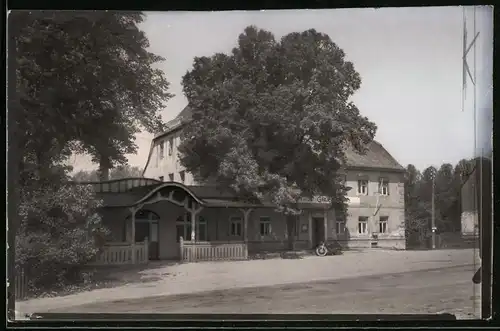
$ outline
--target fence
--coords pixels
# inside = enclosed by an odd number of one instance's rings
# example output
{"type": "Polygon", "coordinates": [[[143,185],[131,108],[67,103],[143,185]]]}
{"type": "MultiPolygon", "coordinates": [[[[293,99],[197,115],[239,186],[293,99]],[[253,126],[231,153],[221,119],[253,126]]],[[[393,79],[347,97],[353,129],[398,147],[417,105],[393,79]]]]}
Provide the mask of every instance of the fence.
{"type": "Polygon", "coordinates": [[[197,242],[185,241],[180,237],[180,257],[181,261],[191,262],[198,261],[234,260],[244,260],[248,258],[248,253],[247,244],[243,242],[230,242],[232,243],[214,241],[208,242],[197,242]]]}
{"type": "Polygon", "coordinates": [[[28,294],[28,280],[24,272],[24,270],[20,270],[16,272],[15,281],[15,296],[16,300],[23,300],[27,298],[28,294]]]}
{"type": "Polygon", "coordinates": [[[134,264],[138,264],[147,263],[149,259],[149,243],[146,237],[144,242],[136,243],[135,245],[127,243],[108,243],[103,247],[103,251],[98,255],[93,265],[113,265],[134,264]]]}

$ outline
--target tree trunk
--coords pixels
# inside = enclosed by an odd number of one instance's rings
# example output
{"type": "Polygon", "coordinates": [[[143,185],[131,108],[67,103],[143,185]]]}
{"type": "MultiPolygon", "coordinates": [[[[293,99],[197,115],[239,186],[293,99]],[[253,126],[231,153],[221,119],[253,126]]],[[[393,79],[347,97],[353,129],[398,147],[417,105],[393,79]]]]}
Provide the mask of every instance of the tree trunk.
{"type": "Polygon", "coordinates": [[[288,250],[293,250],[294,248],[295,235],[296,217],[295,215],[288,215],[286,216],[287,228],[288,250]]]}
{"type": "Polygon", "coordinates": [[[109,180],[109,173],[111,166],[111,165],[108,158],[104,156],[101,156],[100,161],[98,175],[99,173],[99,180],[101,181],[105,181],[109,180]]]}

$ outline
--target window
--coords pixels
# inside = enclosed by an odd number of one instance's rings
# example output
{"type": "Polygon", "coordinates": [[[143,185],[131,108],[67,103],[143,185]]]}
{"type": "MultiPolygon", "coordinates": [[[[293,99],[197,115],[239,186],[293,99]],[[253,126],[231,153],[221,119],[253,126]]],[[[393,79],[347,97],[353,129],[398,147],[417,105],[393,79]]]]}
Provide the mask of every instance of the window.
{"type": "Polygon", "coordinates": [[[169,176],[169,180],[172,181],[174,181],[174,175],[175,174],[171,173],[167,176],[169,176]]]}
{"type": "Polygon", "coordinates": [[[169,141],[168,155],[171,156],[173,153],[173,141],[172,137],[169,141]]]}
{"type": "Polygon", "coordinates": [[[230,235],[233,236],[241,236],[242,234],[242,218],[240,217],[231,217],[230,222],[230,235]]]}
{"type": "Polygon", "coordinates": [[[162,141],[160,144],[160,153],[159,151],[160,155],[160,159],[163,159],[164,155],[164,144],[162,141]]]}
{"type": "MultiPolygon", "coordinates": [[[[191,232],[192,228],[191,219],[190,213],[186,213],[186,214],[178,217],[176,221],[176,239],[179,243],[179,238],[183,237],[184,240],[191,241],[191,232]]],[[[200,216],[196,222],[196,231],[195,233],[197,241],[207,241],[207,223],[205,219],[200,216]]]]}
{"type": "Polygon", "coordinates": [[[389,183],[388,179],[384,178],[380,178],[379,181],[379,185],[378,189],[380,194],[384,196],[388,196],[389,194],[389,183]]]}
{"type": "Polygon", "coordinates": [[[358,194],[363,195],[368,195],[368,181],[366,180],[358,180],[358,194]]]}
{"type": "Polygon", "coordinates": [[[368,217],[359,217],[358,220],[358,233],[361,234],[367,234],[368,232],[368,217]]]}
{"type": "Polygon", "coordinates": [[[341,234],[345,233],[345,221],[341,220],[337,220],[336,223],[336,232],[337,234],[341,234]]]}
{"type": "Polygon", "coordinates": [[[155,167],[158,167],[159,165],[159,145],[156,145],[155,148],[155,154],[154,152],[155,158],[155,167]]]}
{"type": "Polygon", "coordinates": [[[178,242],[180,241],[180,237],[183,237],[183,240],[189,240],[189,238],[186,238],[184,228],[184,224],[176,224],[176,241],[178,242]]]}
{"type": "Polygon", "coordinates": [[[269,217],[261,217],[260,220],[260,235],[262,236],[266,236],[271,234],[271,222],[269,217]]]}
{"type": "Polygon", "coordinates": [[[185,182],[185,171],[180,171],[179,174],[182,184],[183,183],[185,182]]]}
{"type": "Polygon", "coordinates": [[[159,176],[159,180],[163,182],[164,180],[164,176],[159,176]]]}
{"type": "Polygon", "coordinates": [[[386,216],[381,216],[379,220],[379,233],[387,233],[388,229],[388,217],[386,216]]]}
{"type": "Polygon", "coordinates": [[[196,233],[196,239],[200,241],[207,241],[207,224],[205,219],[204,218],[200,216],[197,221],[196,228],[197,226],[196,233]]]}

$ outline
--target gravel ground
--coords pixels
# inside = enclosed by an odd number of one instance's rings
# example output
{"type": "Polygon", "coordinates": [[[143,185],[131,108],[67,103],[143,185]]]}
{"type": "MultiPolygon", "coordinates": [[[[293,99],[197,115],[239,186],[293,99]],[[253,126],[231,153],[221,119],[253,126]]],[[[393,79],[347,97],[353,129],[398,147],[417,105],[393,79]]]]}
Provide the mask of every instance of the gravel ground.
{"type": "Polygon", "coordinates": [[[298,260],[261,260],[226,262],[195,263],[172,265],[152,265],[150,269],[140,272],[145,282],[105,289],[101,289],[60,297],[34,299],[16,303],[17,310],[24,312],[32,312],[55,311],[69,307],[101,302],[124,300],[142,299],[150,297],[196,293],[210,291],[249,287],[266,287],[285,284],[317,282],[348,278],[415,271],[429,269],[468,265],[473,264],[474,250],[460,250],[412,251],[389,251],[375,250],[329,257],[309,257],[298,260]]]}
{"type": "Polygon", "coordinates": [[[474,287],[471,281],[471,275],[474,270],[470,267],[450,267],[425,271],[416,271],[387,275],[365,276],[344,279],[272,286],[212,291],[193,294],[187,294],[115,301],[111,302],[90,304],[62,309],[57,309],[57,312],[93,313],[202,313],[206,314],[217,313],[242,313],[250,314],[261,313],[265,314],[288,313],[361,314],[365,313],[386,314],[453,313],[459,318],[478,318],[478,312],[474,305],[474,299],[480,293],[474,293],[474,287]]]}

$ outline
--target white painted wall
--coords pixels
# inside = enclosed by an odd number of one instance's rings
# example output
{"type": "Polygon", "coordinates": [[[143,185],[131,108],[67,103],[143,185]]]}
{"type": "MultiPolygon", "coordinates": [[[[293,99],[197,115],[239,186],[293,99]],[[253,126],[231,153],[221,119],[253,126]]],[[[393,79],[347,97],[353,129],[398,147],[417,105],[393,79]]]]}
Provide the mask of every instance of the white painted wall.
{"type": "Polygon", "coordinates": [[[162,176],[164,181],[170,181],[170,175],[173,175],[173,181],[185,184],[186,185],[195,185],[193,177],[190,173],[184,172],[184,181],[183,181],[180,174],[184,169],[179,161],[178,148],[180,144],[180,133],[179,131],[172,134],[163,136],[155,141],[149,162],[144,173],[144,177],[158,179],[162,176]],[[170,145],[172,143],[172,154],[169,153],[170,145]],[[161,145],[163,145],[163,158],[161,155],[161,145]]]}
{"type": "MultiPolygon", "coordinates": [[[[347,193],[350,201],[346,223],[350,238],[368,239],[371,238],[373,232],[378,232],[379,227],[378,222],[380,216],[384,216],[388,217],[388,230],[386,234],[379,234],[379,238],[404,238],[404,227],[405,223],[404,208],[404,187],[402,173],[361,170],[348,170],[346,178],[346,185],[353,188],[347,193]],[[389,179],[389,195],[380,197],[378,201],[381,206],[377,214],[373,217],[377,204],[377,196],[373,193],[378,191],[378,185],[380,177],[389,179]],[[358,221],[360,216],[368,217],[368,234],[358,234],[358,221]],[[366,196],[358,194],[358,179],[368,179],[368,193],[366,196]]],[[[336,231],[334,226],[331,231],[336,231]]]]}

